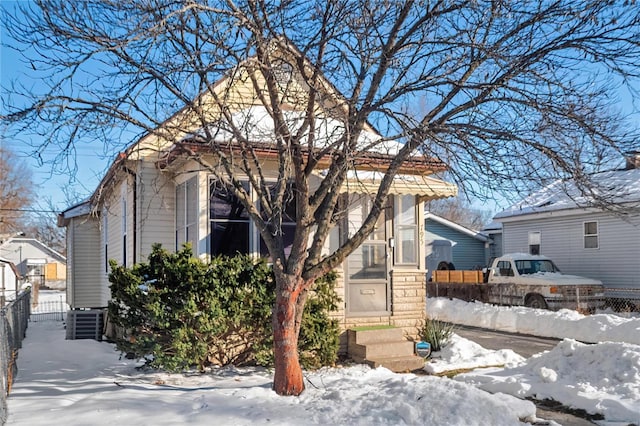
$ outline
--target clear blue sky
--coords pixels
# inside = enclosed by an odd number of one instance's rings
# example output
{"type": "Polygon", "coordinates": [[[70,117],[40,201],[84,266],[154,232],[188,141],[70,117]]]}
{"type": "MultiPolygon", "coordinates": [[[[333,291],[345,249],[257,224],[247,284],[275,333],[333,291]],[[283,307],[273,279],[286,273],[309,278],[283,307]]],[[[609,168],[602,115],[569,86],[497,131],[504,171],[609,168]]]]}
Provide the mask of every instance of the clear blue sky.
{"type": "MultiPolygon", "coordinates": [[[[68,160],[77,162],[77,172],[74,176],[67,173],[61,174],[58,170],[62,168],[60,164],[56,166],[48,163],[58,154],[57,149],[49,148],[42,153],[43,164],[38,158],[34,157],[32,145],[39,145],[43,139],[36,136],[25,135],[19,139],[7,138],[4,133],[0,133],[0,144],[10,149],[15,155],[24,160],[31,170],[38,200],[32,208],[37,209],[49,209],[46,199],[50,198],[58,211],[64,210],[68,205],[65,189],[71,194],[83,197],[90,195],[96,187],[110,162],[111,154],[107,159],[101,147],[96,149],[88,146],[76,146],[77,156],[68,160]]],[[[13,81],[17,80],[29,87],[37,87],[41,84],[35,76],[30,64],[23,62],[22,58],[13,50],[3,44],[13,45],[12,41],[5,32],[4,27],[0,27],[0,78],[1,86],[7,86],[13,81]]],[[[0,0],[0,10],[10,10],[21,2],[0,0]]],[[[3,101],[10,95],[3,89],[2,96],[3,101]]]]}

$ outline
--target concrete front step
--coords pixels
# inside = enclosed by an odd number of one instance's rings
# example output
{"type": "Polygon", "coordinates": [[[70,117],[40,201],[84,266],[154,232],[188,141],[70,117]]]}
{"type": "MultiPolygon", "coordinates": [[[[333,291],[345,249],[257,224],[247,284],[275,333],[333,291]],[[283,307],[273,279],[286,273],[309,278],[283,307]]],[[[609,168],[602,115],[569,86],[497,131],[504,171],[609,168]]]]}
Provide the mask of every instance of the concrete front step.
{"type": "Polygon", "coordinates": [[[384,328],[368,329],[364,330],[350,329],[347,331],[349,344],[353,344],[366,345],[372,343],[395,341],[400,341],[404,340],[403,330],[399,328],[389,327],[384,328]]]}
{"type": "Polygon", "coordinates": [[[406,356],[402,357],[396,357],[377,359],[370,359],[364,360],[364,363],[374,368],[381,366],[397,373],[410,372],[424,367],[425,361],[423,358],[416,356],[406,356]]]}
{"type": "Polygon", "coordinates": [[[350,344],[348,350],[350,355],[355,358],[369,359],[401,357],[414,355],[414,343],[406,340],[397,340],[395,341],[390,341],[374,343],[370,343],[365,345],[357,344],[350,344]]]}
{"type": "Polygon", "coordinates": [[[348,330],[348,354],[355,362],[367,364],[375,368],[382,366],[396,372],[405,372],[423,368],[424,366],[424,359],[415,355],[415,348],[414,343],[405,339],[401,328],[397,328],[381,327],[383,328],[367,329],[363,330],[353,329],[348,330]]]}

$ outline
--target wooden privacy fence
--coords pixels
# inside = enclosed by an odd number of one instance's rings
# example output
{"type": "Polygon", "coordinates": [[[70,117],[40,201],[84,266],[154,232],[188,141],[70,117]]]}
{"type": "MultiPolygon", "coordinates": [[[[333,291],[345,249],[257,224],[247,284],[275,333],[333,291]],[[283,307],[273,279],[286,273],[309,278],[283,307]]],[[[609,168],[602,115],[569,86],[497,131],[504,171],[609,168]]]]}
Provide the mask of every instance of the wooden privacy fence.
{"type": "Polygon", "coordinates": [[[28,290],[19,294],[15,300],[0,309],[0,424],[4,426],[7,416],[7,398],[17,371],[16,360],[18,354],[18,350],[22,345],[22,341],[25,336],[30,313],[30,292],[28,290]]]}
{"type": "Polygon", "coordinates": [[[480,270],[437,270],[433,272],[433,281],[437,282],[448,283],[472,283],[474,284],[483,282],[483,272],[480,270]]]}

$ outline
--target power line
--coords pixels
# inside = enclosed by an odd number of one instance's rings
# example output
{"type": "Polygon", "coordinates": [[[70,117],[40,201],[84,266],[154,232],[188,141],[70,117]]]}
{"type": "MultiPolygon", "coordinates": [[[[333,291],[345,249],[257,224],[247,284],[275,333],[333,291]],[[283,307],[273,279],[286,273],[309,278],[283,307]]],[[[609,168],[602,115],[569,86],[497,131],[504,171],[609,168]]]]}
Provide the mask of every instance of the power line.
{"type": "Polygon", "coordinates": [[[4,208],[0,208],[0,211],[20,212],[25,212],[44,213],[58,213],[57,211],[51,210],[28,209],[18,209],[4,208]]]}

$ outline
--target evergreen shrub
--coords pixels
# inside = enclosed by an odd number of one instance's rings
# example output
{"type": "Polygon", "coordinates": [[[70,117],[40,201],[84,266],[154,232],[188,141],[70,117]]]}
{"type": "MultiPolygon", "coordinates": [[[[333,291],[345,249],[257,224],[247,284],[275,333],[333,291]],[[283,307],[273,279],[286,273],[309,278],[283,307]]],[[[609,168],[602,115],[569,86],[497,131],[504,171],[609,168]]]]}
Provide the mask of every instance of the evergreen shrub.
{"type": "MultiPolygon", "coordinates": [[[[206,262],[192,256],[191,248],[187,245],[177,253],[171,253],[155,244],[147,262],[127,268],[110,261],[111,271],[109,276],[112,299],[109,305],[109,320],[121,331],[115,338],[118,350],[131,356],[144,359],[149,367],[178,371],[194,368],[202,370],[211,365],[273,365],[271,317],[275,296],[275,282],[273,272],[264,260],[257,260],[245,255],[230,257],[217,257],[206,262]]],[[[336,310],[339,300],[334,290],[336,274],[330,274],[317,281],[305,307],[299,342],[301,364],[307,369],[333,364],[337,358],[339,329],[337,320],[331,318],[328,313],[336,310]]]]}

